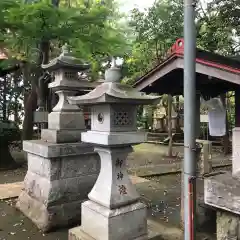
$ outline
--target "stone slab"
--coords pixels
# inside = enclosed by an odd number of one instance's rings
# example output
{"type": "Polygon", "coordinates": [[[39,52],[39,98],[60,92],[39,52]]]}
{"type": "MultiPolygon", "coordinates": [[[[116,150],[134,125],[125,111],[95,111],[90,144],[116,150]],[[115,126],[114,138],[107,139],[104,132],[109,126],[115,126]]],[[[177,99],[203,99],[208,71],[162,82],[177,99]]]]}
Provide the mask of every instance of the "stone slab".
{"type": "Polygon", "coordinates": [[[63,204],[67,202],[77,201],[86,199],[88,194],[91,190],[96,180],[98,175],[96,174],[88,176],[84,175],[79,177],[66,178],[57,180],[50,181],[50,180],[32,172],[28,171],[24,181],[24,191],[30,196],[36,199],[41,202],[47,206],[51,206],[59,204],[63,204]]]}
{"type": "Polygon", "coordinates": [[[211,206],[218,208],[238,214],[240,214],[240,175],[239,177],[235,176],[232,176],[231,172],[227,172],[222,174],[217,175],[204,179],[204,199],[205,203],[211,206]]]}
{"type": "Polygon", "coordinates": [[[147,139],[147,133],[143,132],[104,132],[92,131],[88,131],[83,133],[82,134],[82,141],[85,142],[101,145],[109,146],[116,145],[127,145],[138,144],[146,141],[147,139]]]}
{"type": "Polygon", "coordinates": [[[132,183],[135,184],[146,182],[149,182],[150,180],[140,177],[136,176],[129,176],[132,183]]]}
{"type": "Polygon", "coordinates": [[[80,142],[81,140],[81,133],[84,131],[75,129],[76,130],[62,130],[46,129],[42,129],[41,134],[41,138],[44,142],[45,141],[53,143],[65,143],[80,142]]]}
{"type": "Polygon", "coordinates": [[[72,130],[76,129],[81,130],[85,130],[85,125],[83,113],[79,110],[78,112],[51,112],[48,116],[48,128],[51,129],[57,129],[55,130],[63,129],[67,129],[72,130]]]}
{"type": "Polygon", "coordinates": [[[67,89],[72,90],[74,87],[74,90],[79,91],[81,91],[87,88],[93,89],[97,86],[101,84],[103,82],[95,81],[94,82],[88,81],[76,81],[60,80],[59,82],[55,81],[48,84],[48,87],[51,88],[66,87],[63,89],[67,89]]]}
{"type": "Polygon", "coordinates": [[[217,214],[217,240],[235,240],[240,239],[240,217],[234,214],[222,211],[218,211],[217,214]]]}
{"type": "MultiPolygon", "coordinates": [[[[101,238],[93,238],[84,232],[81,228],[82,227],[77,227],[69,230],[69,235],[68,240],[104,240],[101,238]]],[[[151,239],[146,235],[139,237],[132,239],[133,238],[129,239],[125,239],[124,237],[124,240],[144,240],[151,239]]]]}
{"type": "Polygon", "coordinates": [[[240,155],[240,128],[238,127],[234,128],[233,127],[232,134],[232,163],[233,167],[232,169],[233,175],[235,175],[240,174],[240,163],[239,159],[240,155]]]}
{"type": "Polygon", "coordinates": [[[48,121],[48,114],[50,113],[43,111],[35,111],[34,114],[34,123],[47,123],[48,121]]]}
{"type": "Polygon", "coordinates": [[[24,191],[20,195],[21,200],[17,202],[16,207],[35,224],[42,232],[47,232],[56,228],[62,227],[66,227],[73,224],[79,224],[81,221],[81,207],[82,201],[78,201],[67,203],[57,205],[48,207],[35,199],[31,197],[24,191]]]}
{"type": "MultiPolygon", "coordinates": [[[[165,240],[173,239],[178,240],[182,239],[182,233],[179,229],[171,228],[171,231],[168,231],[169,226],[163,226],[163,225],[151,220],[149,220],[147,221],[148,231],[148,236],[144,239],[152,240],[167,239],[165,240]]],[[[83,232],[80,226],[78,227],[76,227],[69,230],[69,236],[68,240],[95,240],[90,236],[83,232]]]]}
{"type": "Polygon", "coordinates": [[[23,188],[23,182],[14,182],[16,183],[4,184],[0,184],[0,200],[8,199],[10,198],[14,198],[19,196],[23,188]]]}
{"type": "Polygon", "coordinates": [[[106,239],[111,240],[123,240],[121,239],[130,240],[139,239],[143,240],[147,239],[147,215],[146,206],[142,203],[138,202],[127,206],[111,210],[96,203],[91,201],[87,201],[82,204],[82,218],[81,227],[82,231],[91,236],[93,239],[100,240],[106,239]]]}
{"type": "Polygon", "coordinates": [[[28,141],[23,141],[23,150],[26,152],[41,156],[41,157],[48,158],[56,158],[66,156],[71,156],[85,154],[93,153],[93,147],[91,144],[82,142],[74,143],[62,143],[60,144],[47,142],[43,140],[32,140],[28,141]]]}
{"type": "MultiPolygon", "coordinates": [[[[14,182],[16,183],[4,184],[0,184],[0,200],[4,200],[5,199],[19,197],[20,194],[24,186],[24,183],[22,182],[14,182]]],[[[149,182],[149,180],[140,177],[134,176],[130,176],[130,178],[133,184],[136,184],[145,182],[149,182]]]]}
{"type": "Polygon", "coordinates": [[[99,156],[97,153],[93,153],[74,156],[70,156],[55,158],[44,158],[40,156],[33,154],[29,153],[27,154],[28,160],[28,171],[32,172],[36,174],[49,180],[55,180],[67,178],[71,178],[96,174],[99,174],[100,164],[99,156]]]}

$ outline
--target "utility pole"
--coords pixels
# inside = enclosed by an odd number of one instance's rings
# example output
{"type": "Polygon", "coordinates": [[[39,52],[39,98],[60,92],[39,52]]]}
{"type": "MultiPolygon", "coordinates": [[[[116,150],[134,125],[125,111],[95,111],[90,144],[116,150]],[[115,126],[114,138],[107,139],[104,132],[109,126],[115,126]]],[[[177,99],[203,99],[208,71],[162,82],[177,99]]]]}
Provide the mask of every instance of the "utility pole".
{"type": "Polygon", "coordinates": [[[196,98],[196,65],[195,61],[196,55],[196,32],[195,21],[195,0],[184,0],[184,240],[196,240],[196,133],[196,128],[195,124],[196,120],[196,112],[195,108],[196,98]]]}

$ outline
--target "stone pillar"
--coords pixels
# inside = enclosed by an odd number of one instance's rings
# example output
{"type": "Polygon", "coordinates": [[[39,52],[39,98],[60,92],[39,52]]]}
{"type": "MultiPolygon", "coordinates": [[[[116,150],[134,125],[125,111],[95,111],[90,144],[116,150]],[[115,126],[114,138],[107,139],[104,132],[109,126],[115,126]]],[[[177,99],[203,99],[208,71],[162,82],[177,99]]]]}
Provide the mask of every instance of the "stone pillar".
{"type": "Polygon", "coordinates": [[[79,81],[76,81],[76,71],[81,69],[81,65],[74,65],[70,66],[72,62],[76,64],[76,61],[64,62],[68,60],[70,56],[64,57],[66,55],[60,55],[61,59],[60,63],[55,59],[46,67],[50,69],[54,67],[58,74],[54,81],[49,86],[58,91],[59,99],[57,105],[53,108],[53,112],[48,115],[48,129],[43,129],[41,133],[41,140],[23,141],[23,150],[27,152],[28,164],[28,170],[24,182],[24,188],[19,197],[17,204],[17,208],[21,211],[36,224],[38,228],[45,232],[58,227],[64,227],[81,222],[81,203],[86,199],[96,180],[99,172],[99,156],[93,150],[93,146],[87,143],[81,142],[81,133],[85,131],[85,126],[83,114],[79,108],[68,103],[66,98],[75,94],[76,87],[79,81]],[[66,69],[66,64],[70,69],[66,69]],[[65,69],[60,68],[64,65],[65,69]]]}
{"type": "MultiPolygon", "coordinates": [[[[94,148],[99,153],[101,161],[101,170],[97,181],[92,190],[88,196],[90,200],[82,204],[82,224],[81,228],[83,232],[95,239],[107,240],[134,239],[147,239],[146,206],[138,201],[140,197],[130,179],[127,173],[126,164],[126,156],[132,151],[132,147],[120,148],[94,148]]],[[[70,239],[72,239],[71,234],[70,235],[70,239]]]]}
{"type": "Polygon", "coordinates": [[[232,131],[232,174],[235,175],[239,175],[240,173],[240,127],[235,127],[232,131]]]}
{"type": "Polygon", "coordinates": [[[217,211],[217,240],[227,240],[236,239],[236,240],[240,239],[240,216],[227,212],[219,211],[217,211]]]}
{"type": "Polygon", "coordinates": [[[233,160],[232,172],[223,172],[204,179],[204,200],[207,205],[214,207],[217,212],[217,240],[234,239],[240,239],[240,230],[239,232],[240,224],[240,209],[240,180],[240,174],[239,167],[240,169],[239,159],[239,155],[240,151],[239,147],[240,127],[233,128],[233,160]]]}
{"type": "Polygon", "coordinates": [[[198,159],[197,166],[198,177],[203,178],[204,178],[205,175],[211,173],[212,171],[212,142],[210,141],[197,139],[196,142],[196,143],[200,145],[200,154],[198,159]]]}
{"type": "Polygon", "coordinates": [[[119,83],[121,79],[120,69],[114,66],[105,72],[105,82],[90,93],[83,96],[69,98],[70,103],[77,105],[92,105],[91,114],[91,130],[82,134],[82,141],[89,142],[96,144],[95,150],[100,155],[101,163],[100,173],[92,191],[88,194],[89,200],[82,204],[82,218],[81,227],[69,230],[69,240],[139,240],[148,240],[147,219],[147,210],[145,205],[139,201],[140,197],[130,179],[129,178],[126,167],[126,160],[127,156],[132,150],[131,145],[146,141],[147,134],[143,132],[137,132],[137,127],[136,122],[138,104],[153,104],[159,97],[150,96],[140,93],[128,86],[119,83]]]}

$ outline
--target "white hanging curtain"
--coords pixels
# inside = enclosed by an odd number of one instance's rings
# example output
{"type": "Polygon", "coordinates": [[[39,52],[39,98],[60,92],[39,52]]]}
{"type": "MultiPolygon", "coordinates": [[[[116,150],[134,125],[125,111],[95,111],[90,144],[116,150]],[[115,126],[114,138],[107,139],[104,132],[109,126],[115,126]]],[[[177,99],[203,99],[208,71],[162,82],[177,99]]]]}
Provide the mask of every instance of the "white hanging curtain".
{"type": "Polygon", "coordinates": [[[224,136],[226,133],[226,110],[220,98],[213,98],[205,102],[202,98],[203,105],[204,103],[207,108],[208,108],[208,112],[209,130],[209,134],[212,136],[224,136]]]}

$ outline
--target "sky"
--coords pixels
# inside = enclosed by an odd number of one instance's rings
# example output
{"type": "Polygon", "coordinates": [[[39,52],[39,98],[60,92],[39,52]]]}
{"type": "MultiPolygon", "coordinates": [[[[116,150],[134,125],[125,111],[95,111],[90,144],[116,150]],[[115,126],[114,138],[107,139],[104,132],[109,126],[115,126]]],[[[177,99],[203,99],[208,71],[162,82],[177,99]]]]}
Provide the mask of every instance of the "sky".
{"type": "Polygon", "coordinates": [[[121,6],[121,10],[124,12],[127,12],[133,9],[133,8],[137,8],[141,10],[145,10],[144,9],[149,7],[153,4],[155,0],[119,0],[121,6]]]}
{"type": "MultiPolygon", "coordinates": [[[[137,8],[141,10],[145,10],[144,9],[149,7],[152,6],[155,0],[118,0],[119,4],[120,2],[120,7],[121,11],[126,12],[128,12],[134,8],[137,8]]],[[[211,1],[209,0],[200,0],[201,4],[202,2],[203,7],[206,6],[206,3],[211,1]]]]}

